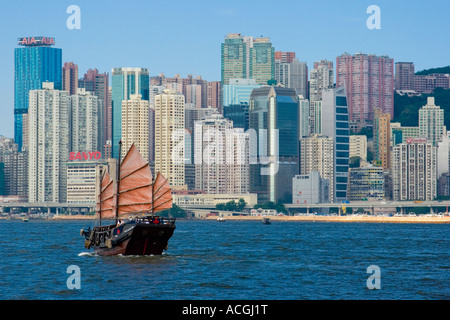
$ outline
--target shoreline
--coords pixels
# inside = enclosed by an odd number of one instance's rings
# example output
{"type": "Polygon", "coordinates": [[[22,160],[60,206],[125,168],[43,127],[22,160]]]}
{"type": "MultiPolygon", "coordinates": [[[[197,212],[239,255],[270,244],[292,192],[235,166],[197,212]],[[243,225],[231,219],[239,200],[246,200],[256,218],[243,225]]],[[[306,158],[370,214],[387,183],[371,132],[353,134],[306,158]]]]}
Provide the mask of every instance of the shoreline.
{"type": "MultiPolygon", "coordinates": [[[[347,222],[388,223],[434,223],[445,224],[450,223],[450,216],[417,216],[413,217],[397,216],[371,216],[367,215],[327,216],[310,215],[312,216],[267,216],[272,221],[282,221],[287,222],[291,221],[296,222],[302,221],[307,222],[338,222],[343,223],[347,222]]],[[[46,220],[95,220],[96,216],[88,216],[78,215],[74,216],[64,215],[58,215],[46,220]]],[[[263,216],[225,216],[224,220],[245,221],[261,221],[263,216]]],[[[209,216],[211,217],[199,218],[176,218],[180,220],[207,220],[212,221],[217,220],[218,216],[209,216]]]]}
{"type": "MultiPolygon", "coordinates": [[[[431,216],[420,216],[412,217],[394,216],[390,217],[386,216],[363,216],[365,215],[357,216],[349,215],[347,216],[266,216],[272,221],[292,221],[299,222],[297,221],[310,222],[338,222],[343,223],[347,222],[376,223],[432,223],[445,224],[450,223],[450,216],[435,217],[431,216]]],[[[261,216],[228,216],[223,218],[226,220],[232,220],[261,221],[263,217],[261,216]]],[[[209,217],[200,220],[217,220],[217,217],[209,217]]]]}

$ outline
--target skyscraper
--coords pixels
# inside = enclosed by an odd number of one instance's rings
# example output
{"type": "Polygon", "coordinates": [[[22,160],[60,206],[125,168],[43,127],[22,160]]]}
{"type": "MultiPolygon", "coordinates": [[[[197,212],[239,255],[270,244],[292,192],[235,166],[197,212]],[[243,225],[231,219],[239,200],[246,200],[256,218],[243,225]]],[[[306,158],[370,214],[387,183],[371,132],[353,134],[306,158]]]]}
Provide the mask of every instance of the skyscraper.
{"type": "Polygon", "coordinates": [[[145,160],[149,161],[149,100],[141,100],[141,95],[136,94],[130,96],[130,99],[122,101],[122,148],[121,157],[123,159],[131,146],[134,143],[145,160]]]}
{"type": "MultiPolygon", "coordinates": [[[[4,191],[3,195],[17,195],[27,199],[28,195],[28,154],[27,150],[19,151],[17,144],[13,142],[13,139],[0,136],[0,165],[4,165],[3,169],[4,177],[4,191]]],[[[0,185],[2,182],[0,176],[0,185]]]]}
{"type": "Polygon", "coordinates": [[[333,188],[333,194],[329,197],[335,202],[339,202],[347,200],[348,172],[349,164],[349,119],[347,103],[347,96],[344,87],[336,88],[324,89],[322,93],[323,121],[324,125],[322,129],[322,134],[332,138],[334,143],[334,160],[333,164],[334,176],[334,181],[330,181],[330,189],[333,188]]]}
{"type": "Polygon", "coordinates": [[[275,66],[274,53],[275,51],[269,38],[266,37],[254,38],[253,46],[250,50],[250,74],[247,76],[252,79],[255,79],[257,84],[263,85],[267,85],[268,81],[275,80],[275,66]]]}
{"type": "Polygon", "coordinates": [[[53,89],[53,83],[43,83],[43,89],[30,91],[30,100],[28,117],[29,127],[29,135],[28,180],[28,201],[32,203],[37,202],[54,202],[61,203],[66,202],[67,190],[67,163],[69,158],[70,142],[70,98],[68,92],[61,90],[57,90],[53,89]]]}
{"type": "Polygon", "coordinates": [[[295,89],[269,86],[254,89],[250,97],[249,111],[250,149],[250,159],[250,193],[258,193],[258,201],[263,202],[269,201],[291,203],[292,199],[292,177],[298,173],[299,135],[298,125],[299,109],[299,98],[295,89]]]}
{"type": "Polygon", "coordinates": [[[222,87],[223,93],[223,107],[234,105],[239,105],[243,102],[248,104],[253,89],[261,87],[261,85],[257,84],[254,79],[236,79],[232,78],[234,79],[229,79],[229,83],[222,87]]]}
{"type": "Polygon", "coordinates": [[[99,99],[99,103],[101,104],[101,108],[102,125],[100,130],[102,130],[102,135],[103,139],[99,147],[103,148],[106,143],[106,141],[111,140],[112,132],[112,118],[111,101],[109,93],[109,73],[99,73],[97,69],[90,69],[84,74],[83,78],[78,80],[78,87],[83,88],[87,91],[93,92],[99,99]]]}
{"type": "Polygon", "coordinates": [[[77,93],[78,85],[78,66],[72,62],[65,62],[63,67],[62,74],[62,89],[66,91],[71,95],[75,95],[77,93]]]}
{"type": "Polygon", "coordinates": [[[309,111],[309,124],[310,132],[311,134],[315,134],[322,135],[322,101],[309,101],[310,110],[309,111]]]}
{"type": "Polygon", "coordinates": [[[220,101],[221,83],[220,81],[209,81],[207,84],[207,107],[210,108],[215,108],[219,110],[221,105],[220,101]]]}
{"type": "Polygon", "coordinates": [[[326,200],[333,202],[334,188],[334,184],[332,183],[334,180],[334,142],[332,137],[326,137],[314,134],[309,137],[304,137],[300,139],[300,175],[307,175],[315,171],[319,172],[321,177],[329,181],[329,199],[326,200]]]}
{"type": "Polygon", "coordinates": [[[374,160],[382,161],[380,162],[384,170],[389,170],[391,166],[391,127],[391,115],[386,113],[382,113],[379,108],[375,108],[373,124],[373,140],[374,160]]]}
{"type": "Polygon", "coordinates": [[[32,37],[18,38],[18,45],[23,46],[14,50],[15,58],[15,83],[14,88],[15,92],[14,99],[14,141],[18,144],[19,150],[22,150],[23,134],[23,115],[28,114],[29,96],[29,90],[42,89],[42,83],[47,81],[54,83],[55,89],[62,89],[62,49],[52,47],[55,43],[54,38],[44,37],[40,36],[38,37],[32,37]]]}
{"type": "Polygon", "coordinates": [[[278,60],[283,63],[291,63],[296,56],[295,52],[286,52],[276,51],[275,54],[275,60],[278,60]]]}
{"type": "Polygon", "coordinates": [[[393,100],[394,82],[394,60],[386,56],[378,56],[359,53],[352,56],[346,53],[338,57],[336,63],[336,87],[345,87],[347,94],[350,121],[359,129],[371,124],[373,120],[374,108],[380,108],[383,113],[389,113],[393,118],[394,110],[393,100]]]}
{"type": "Polygon", "coordinates": [[[325,60],[323,60],[314,63],[314,68],[310,72],[310,84],[309,93],[310,101],[320,101],[322,98],[322,90],[326,88],[332,88],[334,84],[334,77],[333,62],[325,60]]]}
{"type": "Polygon", "coordinates": [[[299,118],[298,122],[299,136],[300,139],[304,137],[308,137],[310,134],[310,105],[308,99],[304,99],[300,94],[299,99],[299,118]]]}
{"type": "Polygon", "coordinates": [[[437,142],[441,141],[442,137],[446,132],[446,128],[444,125],[444,110],[439,107],[435,105],[434,97],[428,97],[426,105],[419,109],[419,132],[420,136],[424,137],[434,145],[432,146],[437,146],[437,142]]]}
{"type": "Polygon", "coordinates": [[[243,37],[238,33],[230,33],[225,37],[225,41],[221,45],[221,82],[222,86],[228,84],[229,80],[233,78],[247,78],[248,75],[247,70],[247,45],[244,41],[244,37],[243,37]]]}
{"type": "Polygon", "coordinates": [[[424,200],[429,201],[434,200],[437,194],[437,148],[424,138],[420,138],[416,139],[410,138],[407,142],[399,144],[393,147],[393,198],[395,201],[404,200],[424,200]]]}
{"type": "Polygon", "coordinates": [[[89,152],[102,151],[101,138],[102,119],[101,116],[101,105],[98,97],[91,92],[87,91],[83,88],[78,88],[77,94],[70,96],[71,106],[70,110],[71,118],[70,128],[71,138],[71,151],[76,152],[89,152]]]}
{"type": "Polygon", "coordinates": [[[296,89],[299,95],[301,95],[306,98],[308,93],[308,70],[307,66],[305,62],[299,62],[299,60],[295,58],[295,52],[276,52],[275,65],[275,79],[277,83],[283,85],[284,87],[296,89]]]}
{"type": "Polygon", "coordinates": [[[195,122],[194,138],[195,172],[195,189],[214,194],[241,194],[248,193],[249,189],[249,134],[244,132],[243,128],[233,128],[233,122],[225,118],[219,114],[213,114],[204,119],[195,122]]]}
{"type": "Polygon", "coordinates": [[[301,62],[300,63],[298,59],[294,59],[290,64],[290,88],[296,89],[298,94],[306,98],[308,97],[308,68],[306,62],[301,62]]]}
{"type": "Polygon", "coordinates": [[[185,97],[174,89],[166,89],[163,93],[155,96],[155,171],[160,172],[168,179],[173,189],[186,190],[184,165],[185,155],[185,120],[184,107],[185,97]]]}
{"type": "Polygon", "coordinates": [[[142,100],[149,100],[149,72],[147,68],[112,68],[112,93],[111,97],[112,115],[112,156],[117,159],[119,156],[119,146],[118,144],[121,139],[121,135],[122,131],[121,127],[122,121],[121,119],[122,115],[122,101],[130,99],[131,95],[136,94],[140,94],[142,100]]]}
{"type": "Polygon", "coordinates": [[[261,87],[262,86],[258,85],[254,79],[230,79],[229,84],[222,86],[223,98],[223,116],[233,121],[234,128],[238,127],[247,130],[248,128],[248,116],[249,100],[253,89],[261,87]]]}
{"type": "Polygon", "coordinates": [[[414,69],[414,63],[412,62],[398,62],[396,63],[395,64],[395,90],[414,90],[414,80],[415,74],[414,69]]]}

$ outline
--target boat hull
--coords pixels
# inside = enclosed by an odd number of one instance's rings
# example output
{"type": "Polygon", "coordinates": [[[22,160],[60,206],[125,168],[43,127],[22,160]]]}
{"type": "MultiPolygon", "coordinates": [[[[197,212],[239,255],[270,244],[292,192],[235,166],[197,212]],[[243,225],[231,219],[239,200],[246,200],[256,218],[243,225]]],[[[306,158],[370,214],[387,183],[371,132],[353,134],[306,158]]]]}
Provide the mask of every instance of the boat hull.
{"type": "MultiPolygon", "coordinates": [[[[154,223],[154,220],[131,221],[119,226],[111,227],[108,231],[110,238],[98,241],[94,240],[93,244],[87,243],[88,248],[92,247],[98,255],[104,256],[121,255],[161,255],[164,250],[167,250],[169,240],[172,236],[175,229],[175,224],[159,218],[158,223],[154,223]]],[[[85,233],[86,241],[92,239],[90,234],[85,233]]]]}

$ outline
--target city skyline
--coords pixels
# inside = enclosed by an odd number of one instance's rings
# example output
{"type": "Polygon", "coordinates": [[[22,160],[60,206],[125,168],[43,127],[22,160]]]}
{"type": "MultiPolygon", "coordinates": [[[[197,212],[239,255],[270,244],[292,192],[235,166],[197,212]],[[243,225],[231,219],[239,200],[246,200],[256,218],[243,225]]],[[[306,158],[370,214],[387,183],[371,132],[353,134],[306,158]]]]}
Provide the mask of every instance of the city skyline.
{"type": "Polygon", "coordinates": [[[5,32],[1,34],[0,66],[4,72],[0,82],[0,90],[2,115],[0,135],[14,137],[14,61],[12,53],[17,46],[17,38],[27,36],[50,36],[55,38],[55,48],[62,48],[62,62],[73,62],[79,65],[79,76],[91,68],[97,68],[101,73],[108,72],[117,67],[131,67],[148,68],[150,75],[165,73],[167,77],[179,72],[183,77],[188,74],[199,75],[209,81],[220,81],[220,46],[227,34],[234,32],[256,37],[269,37],[276,51],[295,52],[297,58],[311,69],[315,61],[325,59],[335,62],[336,57],[346,52],[354,54],[359,52],[378,55],[389,55],[395,62],[408,61],[415,63],[416,71],[450,64],[442,52],[447,52],[450,44],[440,41],[440,34],[435,30],[448,30],[449,23],[445,17],[450,5],[444,1],[433,2],[433,6],[418,1],[401,3],[362,1],[356,4],[349,1],[336,3],[329,1],[317,1],[312,3],[293,1],[281,1],[276,3],[248,1],[244,2],[230,1],[225,4],[202,1],[161,3],[141,3],[135,6],[140,10],[131,10],[128,3],[117,2],[95,3],[77,0],[81,15],[81,29],[69,30],[65,23],[70,15],[65,11],[72,2],[56,1],[52,4],[30,2],[26,5],[2,2],[0,25],[4,30],[15,30],[14,34],[5,32]],[[371,4],[379,5],[381,12],[381,29],[369,30],[365,24],[370,15],[366,11],[371,4]]]}

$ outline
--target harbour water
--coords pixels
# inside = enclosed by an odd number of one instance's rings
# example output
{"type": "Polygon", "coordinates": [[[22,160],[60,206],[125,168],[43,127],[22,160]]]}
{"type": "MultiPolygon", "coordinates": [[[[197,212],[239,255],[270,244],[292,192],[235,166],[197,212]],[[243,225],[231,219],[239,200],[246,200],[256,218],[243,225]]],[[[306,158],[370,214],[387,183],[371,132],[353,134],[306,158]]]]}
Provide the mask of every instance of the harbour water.
{"type": "Polygon", "coordinates": [[[0,221],[2,244],[0,248],[1,257],[0,272],[1,282],[0,299],[63,300],[92,299],[161,300],[312,300],[362,299],[366,300],[405,299],[435,300],[450,299],[450,224],[331,223],[327,222],[289,222],[275,221],[266,226],[259,221],[231,221],[177,220],[174,234],[170,241],[168,250],[161,256],[133,257],[101,257],[84,248],[79,229],[93,225],[92,221],[59,221],[31,220],[27,223],[18,220],[0,221]],[[368,279],[373,274],[367,270],[371,265],[379,268],[379,289],[368,289],[368,279]],[[79,289],[67,287],[72,273],[70,266],[79,268],[79,289]]]}

